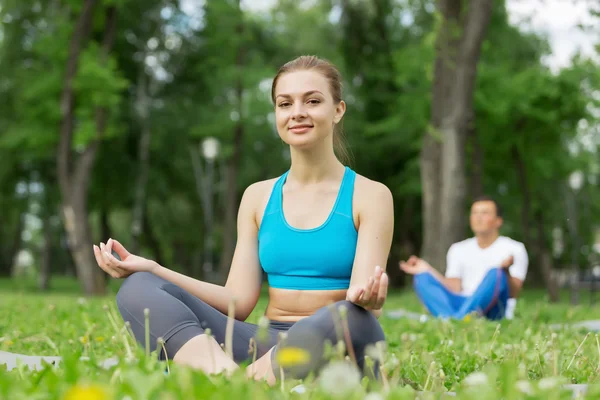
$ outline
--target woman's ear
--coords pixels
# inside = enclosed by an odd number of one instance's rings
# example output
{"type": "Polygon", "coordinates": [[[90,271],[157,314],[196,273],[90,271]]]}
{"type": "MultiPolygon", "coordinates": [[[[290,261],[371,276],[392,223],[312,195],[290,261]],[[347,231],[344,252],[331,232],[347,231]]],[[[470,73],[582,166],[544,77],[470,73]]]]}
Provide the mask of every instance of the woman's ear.
{"type": "Polygon", "coordinates": [[[344,101],[342,100],[336,107],[334,119],[333,120],[335,124],[339,123],[345,113],[346,109],[346,105],[344,101]]]}

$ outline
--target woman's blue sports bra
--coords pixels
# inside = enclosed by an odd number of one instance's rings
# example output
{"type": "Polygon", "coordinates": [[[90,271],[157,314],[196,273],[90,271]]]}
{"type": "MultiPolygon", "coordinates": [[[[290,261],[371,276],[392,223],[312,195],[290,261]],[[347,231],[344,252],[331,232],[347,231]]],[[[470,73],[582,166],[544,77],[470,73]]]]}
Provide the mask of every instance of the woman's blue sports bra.
{"type": "Polygon", "coordinates": [[[283,174],[275,183],[263,216],[258,235],[258,254],[262,268],[266,274],[270,286],[274,288],[304,290],[323,290],[348,289],[355,256],[358,233],[353,222],[352,203],[356,173],[347,166],[334,206],[327,219],[321,226],[310,229],[300,229],[290,226],[285,219],[282,206],[282,189],[289,171],[283,174]]]}

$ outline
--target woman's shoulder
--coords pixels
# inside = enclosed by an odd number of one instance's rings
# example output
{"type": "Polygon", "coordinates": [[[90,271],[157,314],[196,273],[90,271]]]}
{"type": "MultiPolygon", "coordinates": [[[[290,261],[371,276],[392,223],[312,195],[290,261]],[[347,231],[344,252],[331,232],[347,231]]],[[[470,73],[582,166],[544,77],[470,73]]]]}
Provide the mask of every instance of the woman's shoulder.
{"type": "Polygon", "coordinates": [[[393,196],[391,190],[383,183],[366,177],[357,173],[356,173],[354,193],[356,198],[362,203],[370,204],[376,207],[379,205],[388,205],[393,203],[393,196]]]}
{"type": "Polygon", "coordinates": [[[255,182],[249,185],[246,189],[243,196],[245,198],[250,202],[256,203],[260,203],[264,200],[265,196],[269,197],[275,184],[280,177],[276,177],[274,178],[268,179],[255,182]]]}

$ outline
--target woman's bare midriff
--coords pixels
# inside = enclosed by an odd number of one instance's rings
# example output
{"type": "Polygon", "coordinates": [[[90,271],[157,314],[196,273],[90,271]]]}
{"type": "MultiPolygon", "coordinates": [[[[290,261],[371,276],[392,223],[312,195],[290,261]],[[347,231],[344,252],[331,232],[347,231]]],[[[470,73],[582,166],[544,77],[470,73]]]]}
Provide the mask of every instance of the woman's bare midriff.
{"type": "Polygon", "coordinates": [[[331,304],[346,298],[346,290],[289,290],[285,289],[269,288],[269,302],[265,314],[268,319],[277,321],[294,322],[313,314],[320,308],[331,304]]]}

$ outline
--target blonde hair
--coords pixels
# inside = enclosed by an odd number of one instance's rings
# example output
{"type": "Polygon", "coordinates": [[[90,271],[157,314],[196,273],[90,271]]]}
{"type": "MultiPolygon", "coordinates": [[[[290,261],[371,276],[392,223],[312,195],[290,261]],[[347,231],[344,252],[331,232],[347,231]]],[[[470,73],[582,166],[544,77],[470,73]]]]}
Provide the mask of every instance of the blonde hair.
{"type": "MultiPolygon", "coordinates": [[[[275,89],[279,78],[284,74],[297,71],[308,70],[314,70],[322,74],[328,81],[331,94],[335,103],[340,103],[342,100],[342,80],[341,75],[336,67],[328,61],[314,56],[301,56],[284,64],[279,70],[273,80],[271,91],[271,99],[275,104],[275,89]]],[[[347,165],[351,160],[350,152],[349,152],[346,139],[341,125],[341,121],[335,125],[333,140],[334,151],[339,161],[347,165]]]]}

